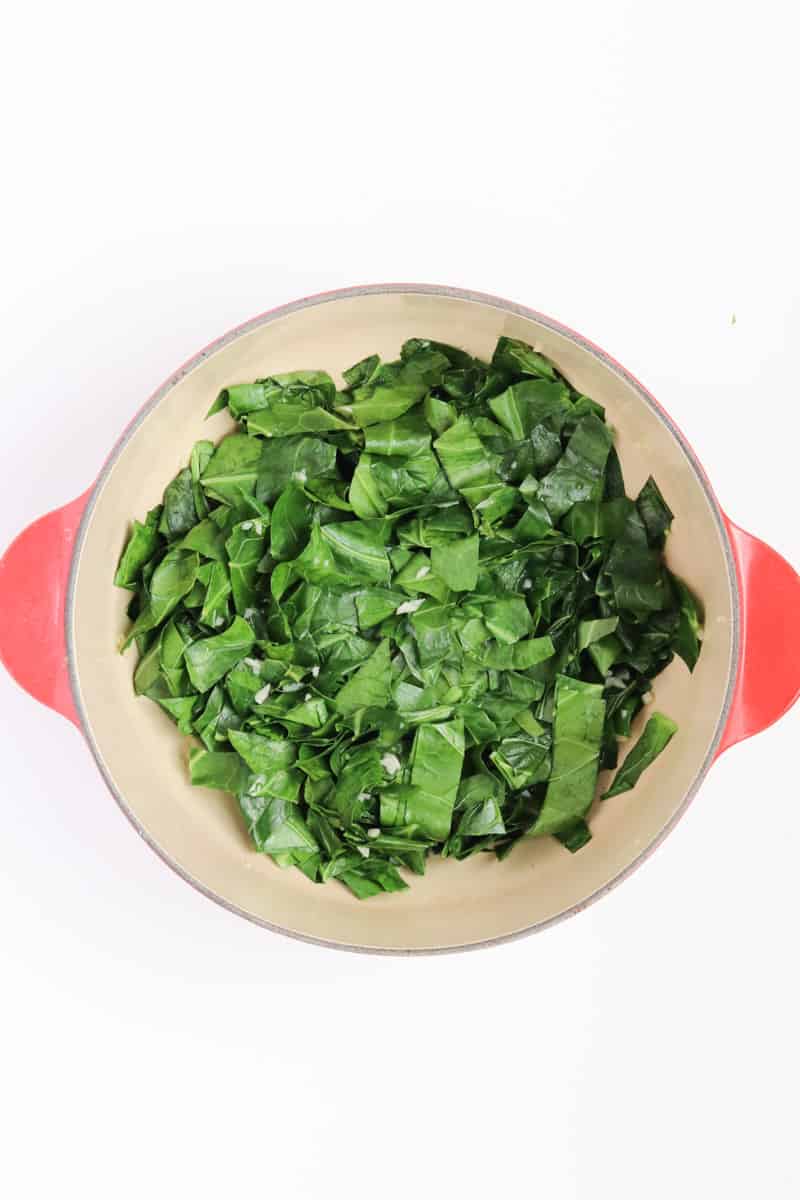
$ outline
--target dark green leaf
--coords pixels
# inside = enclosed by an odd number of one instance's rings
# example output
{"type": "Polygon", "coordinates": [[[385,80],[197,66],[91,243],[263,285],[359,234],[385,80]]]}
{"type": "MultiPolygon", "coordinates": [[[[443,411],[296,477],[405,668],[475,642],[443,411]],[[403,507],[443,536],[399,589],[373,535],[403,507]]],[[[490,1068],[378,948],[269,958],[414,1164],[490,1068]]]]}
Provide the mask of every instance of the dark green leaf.
{"type": "Polygon", "coordinates": [[[227,624],[229,617],[229,609],[228,598],[231,592],[231,582],[228,569],[224,562],[214,562],[211,566],[203,605],[200,617],[200,622],[214,629],[220,628],[227,624]]]}
{"type": "Polygon", "coordinates": [[[483,619],[490,634],[500,642],[509,645],[517,642],[532,632],[533,624],[530,612],[525,601],[517,597],[510,597],[488,603],[483,609],[483,619]]]}
{"type": "Polygon", "coordinates": [[[238,754],[230,752],[210,751],[205,749],[195,748],[190,751],[190,767],[191,781],[193,785],[207,787],[230,792],[235,794],[246,785],[249,774],[247,767],[238,754]]]}
{"type": "Polygon", "coordinates": [[[226,558],[225,545],[225,535],[216,522],[210,519],[204,519],[194,526],[186,535],[179,544],[181,548],[195,551],[203,557],[225,563],[226,558]]]}
{"type": "Polygon", "coordinates": [[[129,631],[123,646],[124,650],[134,638],[159,626],[177,606],[183,597],[189,593],[193,586],[199,569],[199,557],[194,553],[176,549],[169,552],[155,570],[150,580],[148,600],[129,631]]]}
{"type": "Polygon", "coordinates": [[[489,406],[499,422],[517,443],[530,438],[537,428],[545,428],[555,435],[559,434],[568,412],[568,391],[564,384],[542,380],[528,379],[513,385],[500,394],[489,400],[489,406]]]}
{"type": "Polygon", "coordinates": [[[613,545],[606,564],[606,573],[612,585],[615,602],[618,609],[629,612],[639,619],[644,618],[666,607],[670,601],[663,562],[659,551],[648,547],[634,544],[627,538],[621,538],[613,545]]]}
{"type": "Polygon", "coordinates": [[[297,557],[307,542],[311,528],[314,506],[297,483],[289,483],[276,502],[271,516],[270,535],[270,550],[275,560],[288,560],[297,557]]]}
{"type": "Polygon", "coordinates": [[[469,537],[459,538],[433,546],[431,554],[431,563],[433,572],[446,583],[451,590],[458,592],[471,591],[476,587],[478,576],[479,537],[476,533],[469,537]]]}
{"type": "Polygon", "coordinates": [[[320,437],[294,436],[275,441],[269,440],[262,442],[257,474],[256,497],[263,502],[272,503],[292,480],[301,484],[310,479],[336,478],[336,447],[320,437]]]}
{"type": "Polygon", "coordinates": [[[170,540],[187,532],[197,522],[192,475],[188,468],[181,471],[165,490],[163,500],[163,511],[161,521],[161,530],[170,540]]]}
{"type": "Polygon", "coordinates": [[[190,628],[183,622],[173,618],[164,627],[158,643],[160,667],[172,697],[180,696],[188,690],[188,685],[184,663],[185,650],[194,639],[190,628]]]}
{"type": "Polygon", "coordinates": [[[255,636],[249,623],[237,615],[227,630],[216,636],[200,639],[192,643],[185,652],[186,666],[193,686],[200,692],[205,692],[248,655],[254,644],[255,636]]]}
{"type": "Polygon", "coordinates": [[[163,509],[159,506],[149,512],[144,524],[134,520],[131,534],[119,562],[114,581],[117,586],[133,590],[137,590],[139,577],[143,566],[153,557],[162,541],[158,529],[163,509]]]}
{"type": "Polygon", "coordinates": [[[551,765],[550,759],[551,739],[549,732],[543,727],[539,726],[540,733],[534,735],[521,733],[515,736],[502,739],[490,756],[492,762],[512,790],[518,790],[529,787],[536,783],[545,781],[549,777],[551,765]]]}
{"type": "Polygon", "coordinates": [[[616,630],[619,622],[618,616],[581,621],[578,626],[578,650],[582,651],[598,641],[605,639],[616,630]]]}
{"type": "Polygon", "coordinates": [[[555,834],[556,838],[560,841],[562,845],[572,853],[575,853],[586,845],[591,839],[592,835],[589,827],[585,820],[579,819],[570,827],[555,834]]]}
{"type": "Polygon", "coordinates": [[[271,406],[252,413],[247,418],[248,433],[252,435],[260,435],[266,438],[286,438],[295,435],[342,431],[354,428],[352,424],[337,414],[320,407],[312,408],[304,405],[275,403],[271,406]]]}
{"type": "MultiPolygon", "coordinates": [[[[677,653],[693,668],[700,650],[702,611],[689,589],[666,568],[662,552],[673,516],[652,478],[630,501],[603,407],[568,384],[549,360],[521,340],[502,336],[490,366],[460,348],[419,337],[406,341],[396,362],[370,355],[344,372],[345,391],[325,371],[296,371],[225,388],[211,411],[227,408],[241,428],[215,444],[201,440],[144,524],[135,523],[114,580],[134,593],[127,610],[139,654],[133,688],[159,704],[181,731],[203,742],[190,756],[191,781],[231,793],[255,847],[282,868],[297,867],[312,884],[337,879],[359,899],[406,888],[397,867],[421,875],[431,854],[462,860],[488,850],[502,860],[522,836],[552,834],[572,853],[586,844],[598,770],[617,768],[617,738],[628,736],[655,678],[677,653]]],[[[656,714],[607,794],[628,788],[671,736],[672,723],[656,714]]]]}
{"type": "Polygon", "coordinates": [[[411,785],[425,797],[424,806],[420,803],[416,810],[424,815],[420,827],[436,840],[444,840],[449,834],[453,810],[458,793],[464,754],[464,741],[463,724],[459,719],[449,722],[420,725],[416,732],[411,753],[411,785]]]}
{"type": "Polygon", "coordinates": [[[134,689],[137,694],[149,695],[157,699],[172,694],[164,677],[161,664],[161,647],[162,635],[156,637],[151,646],[141,655],[134,674],[134,689]]]}
{"type": "Polygon", "coordinates": [[[495,670],[527,670],[553,657],[555,649],[552,639],[548,636],[523,639],[512,645],[491,640],[479,649],[473,652],[475,656],[485,667],[495,670]]]}
{"type": "Polygon", "coordinates": [[[272,854],[295,850],[316,850],[317,846],[298,805],[281,797],[250,797],[245,793],[238,798],[245,817],[251,821],[250,833],[258,849],[263,853],[272,854]]]}
{"type": "Polygon", "coordinates": [[[198,520],[202,520],[208,514],[209,506],[201,485],[201,476],[213,456],[215,449],[213,442],[203,440],[196,443],[192,450],[190,461],[190,469],[195,507],[198,520]]]}
{"type": "Polygon", "coordinates": [[[453,405],[429,394],[424,400],[424,412],[427,423],[435,434],[441,434],[457,420],[457,414],[453,405]]]}
{"type": "Polygon", "coordinates": [[[336,583],[344,586],[361,583],[389,584],[391,574],[389,559],[381,531],[364,521],[352,521],[313,527],[308,545],[294,564],[298,575],[312,583],[336,583]]]}
{"type": "Polygon", "coordinates": [[[378,588],[362,588],[355,595],[355,605],[359,627],[363,630],[369,629],[379,624],[388,617],[395,613],[396,609],[406,601],[407,597],[401,592],[378,588]]]}
{"type": "Polygon", "coordinates": [[[376,353],[361,360],[353,366],[343,371],[343,377],[348,388],[355,388],[369,382],[380,364],[380,358],[376,353]]]}
{"type": "Polygon", "coordinates": [[[672,642],[673,649],[685,662],[691,672],[695,668],[700,652],[702,627],[702,618],[699,604],[685,583],[672,574],[671,581],[677,597],[679,609],[679,625],[672,642]]]}
{"type": "Polygon", "coordinates": [[[620,499],[625,497],[625,485],[620,461],[616,448],[612,446],[607,461],[605,475],[605,484],[603,498],[607,500],[620,499]]]}
{"type": "Polygon", "coordinates": [[[229,573],[236,612],[243,616],[256,606],[256,587],[259,565],[263,557],[266,544],[265,537],[265,524],[261,519],[245,520],[235,525],[225,545],[229,561],[229,573]]]}
{"type": "Polygon", "coordinates": [[[194,717],[193,729],[201,739],[205,747],[211,752],[218,750],[221,744],[227,743],[229,729],[238,728],[241,723],[238,715],[227,701],[224,689],[217,684],[208,694],[205,706],[199,714],[194,717]]]}
{"type": "Polygon", "coordinates": [[[611,786],[603,795],[603,799],[611,798],[633,788],[646,768],[660,755],[677,731],[677,726],[672,720],[660,713],[655,712],[649,719],[639,739],[626,757],[611,786]]]}
{"type": "Polygon", "coordinates": [[[293,405],[307,408],[331,406],[336,394],[335,384],[329,375],[322,371],[297,371],[264,379],[253,384],[244,384],[231,387],[220,393],[233,416],[239,418],[275,405],[293,405]]]}
{"type": "Polygon", "coordinates": [[[602,697],[602,686],[561,675],[556,678],[553,738],[553,755],[552,768],[542,808],[530,832],[535,836],[566,831],[577,819],[585,817],[592,803],[599,766],[599,758],[605,715],[605,703],[602,697]]]}
{"type": "Polygon", "coordinates": [[[611,444],[611,432],[595,415],[588,415],[581,420],[569,441],[563,456],[552,470],[541,482],[538,495],[547,507],[554,521],[560,520],[574,504],[583,501],[599,500],[603,495],[604,470],[611,444]]]}
{"type": "Polygon", "coordinates": [[[160,705],[172,718],[177,725],[181,733],[189,735],[194,731],[192,722],[193,714],[199,702],[199,697],[195,695],[184,697],[155,697],[160,705]]]}
{"type": "Polygon", "coordinates": [[[383,517],[388,511],[388,502],[384,497],[377,480],[372,471],[372,458],[365,453],[360,456],[358,464],[351,481],[349,492],[349,500],[357,516],[361,518],[383,517]]]}
{"type": "Polygon", "coordinates": [[[414,410],[396,419],[373,425],[365,431],[365,451],[372,455],[395,456],[407,458],[421,453],[430,447],[431,433],[423,412],[414,410]]]}
{"type": "Polygon", "coordinates": [[[642,488],[636,500],[637,509],[646,529],[649,544],[659,548],[663,547],[666,536],[670,529],[673,518],[673,514],[664,499],[654,479],[651,475],[642,488]]]}
{"type": "Polygon", "coordinates": [[[507,371],[512,375],[540,377],[546,379],[555,380],[557,375],[552,363],[523,341],[503,336],[499,340],[492,359],[493,365],[507,371]]]}
{"type": "Polygon", "coordinates": [[[479,362],[465,351],[457,347],[434,340],[419,338],[412,338],[403,343],[401,350],[401,359],[405,362],[413,361],[429,350],[435,351],[438,357],[444,359],[450,367],[467,368],[475,365],[479,362]]]}
{"type": "Polygon", "coordinates": [[[335,699],[336,710],[344,716],[350,715],[358,709],[368,707],[382,707],[388,702],[391,684],[390,655],[390,646],[388,640],[378,644],[368,661],[354,673],[348,682],[339,692],[335,699]]]}
{"type": "Polygon", "coordinates": [[[242,494],[253,493],[258,475],[258,466],[261,456],[261,446],[257,441],[243,434],[231,434],[220,443],[201,476],[201,484],[206,494],[218,500],[235,505],[239,504],[242,494]]]}
{"type": "Polygon", "coordinates": [[[421,401],[427,389],[423,383],[413,382],[384,385],[371,383],[356,389],[352,403],[338,406],[337,411],[344,420],[362,428],[399,418],[421,401]]]}
{"type": "Polygon", "coordinates": [[[498,463],[497,457],[489,454],[474,429],[468,417],[462,416],[434,442],[434,447],[452,487],[461,492],[474,507],[502,486],[496,472],[498,463]]]}

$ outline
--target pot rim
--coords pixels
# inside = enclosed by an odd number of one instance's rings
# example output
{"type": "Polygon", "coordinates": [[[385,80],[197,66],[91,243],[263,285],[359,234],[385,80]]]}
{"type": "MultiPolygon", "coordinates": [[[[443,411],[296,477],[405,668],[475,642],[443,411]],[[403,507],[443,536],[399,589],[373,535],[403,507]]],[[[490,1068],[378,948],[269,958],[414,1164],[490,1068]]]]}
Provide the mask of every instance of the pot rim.
{"type": "Polygon", "coordinates": [[[81,729],[96,764],[112,796],[134,829],[169,868],[203,895],[230,912],[268,930],[310,944],[357,953],[395,956],[434,955],[467,951],[503,944],[545,930],[584,910],[627,879],[666,839],[690,806],[716,756],[729,717],[738,673],[742,633],[741,596],[736,566],[724,514],[704,470],[686,437],[654,396],[629,371],[589,339],[539,311],[492,295],[443,285],[412,283],[357,285],[315,294],[263,312],[226,332],[189,359],[159,386],[130,422],[108,456],[92,488],[77,533],[71,561],[65,603],[67,662],[71,689],[81,729]],[[677,810],[652,841],[615,876],[583,900],[546,919],[511,932],[466,943],[425,948],[405,947],[396,948],[346,943],[305,934],[268,921],[230,902],[180,865],[150,836],[113,782],[90,729],[77,676],[73,628],[75,587],[82,551],[98,498],[110,473],[135,431],[172,388],[206,359],[243,335],[306,308],[354,297],[384,294],[420,294],[455,299],[493,307],[533,321],[567,338],[622,379],[659,418],[679,444],[710,505],[724,548],[732,606],[731,654],[725,694],[713,736],[693,780],[677,810]]]}

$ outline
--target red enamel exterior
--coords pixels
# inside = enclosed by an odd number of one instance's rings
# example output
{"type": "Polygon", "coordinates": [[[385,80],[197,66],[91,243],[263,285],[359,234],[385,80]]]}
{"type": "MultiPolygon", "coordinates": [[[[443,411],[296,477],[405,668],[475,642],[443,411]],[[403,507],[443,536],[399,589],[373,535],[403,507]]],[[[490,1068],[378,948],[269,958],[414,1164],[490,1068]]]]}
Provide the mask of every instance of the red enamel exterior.
{"type": "Polygon", "coordinates": [[[83,513],[91,493],[90,489],[74,501],[38,519],[18,536],[0,560],[0,659],[14,679],[33,696],[80,727],[71,691],[67,658],[65,623],[65,603],[74,543],[83,513]]]}
{"type": "Polygon", "coordinates": [[[717,755],[731,746],[765,729],[781,717],[800,697],[800,576],[782,556],[762,541],[745,532],[726,517],[726,523],[735,559],[741,598],[741,650],[731,711],[717,755]]]}

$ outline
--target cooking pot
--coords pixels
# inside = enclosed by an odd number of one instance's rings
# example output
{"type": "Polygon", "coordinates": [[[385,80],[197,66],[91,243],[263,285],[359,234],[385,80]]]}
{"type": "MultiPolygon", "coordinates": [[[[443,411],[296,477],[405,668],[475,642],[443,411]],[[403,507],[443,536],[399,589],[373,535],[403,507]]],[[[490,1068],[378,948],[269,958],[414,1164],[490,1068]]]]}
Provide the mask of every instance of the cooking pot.
{"type": "Polygon", "coordinates": [[[0,563],[0,658],[23,688],[78,726],[119,806],[145,841],[183,878],[229,910],[274,930],[328,945],[384,952],[434,951],[483,945],[538,930],[583,908],[625,878],[658,845],[681,817],[714,760],[724,749],[768,726],[793,704],[800,690],[800,577],[780,555],[727,519],[688,443],[661,406],[627,371],[586,339],[539,313],[490,296],[430,285],[382,285],[342,290],[292,303],[250,320],[197,354],[158,389],[123,434],[93,486],[66,506],[41,518],[18,536],[0,563]],[[227,414],[204,418],[221,387],[303,367],[323,368],[335,374],[370,352],[394,359],[404,339],[417,335],[455,344],[488,358],[500,334],[523,339],[551,358],[575,387],[603,404],[614,428],[629,494],[653,472],[676,517],[667,547],[669,566],[687,581],[705,607],[705,642],[693,675],[677,659],[655,682],[657,707],[678,721],[679,733],[634,790],[595,807],[590,844],[573,856],[553,839],[523,841],[505,862],[484,853],[462,862],[435,860],[407,891],[358,901],[342,886],[318,886],[253,851],[232,797],[189,786],[186,742],[157,706],[135,696],[132,683],[136,654],[118,655],[128,596],[111,582],[131,521],[159,502],[165,485],[182,468],[196,439],[221,437],[232,426],[227,414]]]}

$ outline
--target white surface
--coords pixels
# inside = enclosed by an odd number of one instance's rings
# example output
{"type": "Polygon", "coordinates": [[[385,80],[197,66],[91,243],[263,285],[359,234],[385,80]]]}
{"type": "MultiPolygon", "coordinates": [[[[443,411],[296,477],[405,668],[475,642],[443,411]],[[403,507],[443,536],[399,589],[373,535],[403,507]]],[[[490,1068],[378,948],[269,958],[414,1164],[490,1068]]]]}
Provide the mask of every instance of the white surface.
{"type": "MultiPolygon", "coordinates": [[[[358,282],[412,279],[473,287],[530,304],[574,326],[616,355],[659,396],[694,444],[731,516],[797,560],[798,194],[796,169],[796,31],[792,5],[594,3],[450,5],[163,4],[86,4],[17,6],[5,27],[0,90],[4,120],[0,299],[3,322],[0,548],[27,522],[83,490],[131,414],[172,369],[221,332],[257,312],[307,293],[358,282]]],[[[797,803],[797,714],[719,761],[684,821],[642,871],[582,916],[534,938],[478,954],[407,961],[330,953],[273,936],[218,909],[172,875],[136,837],[110,799],[77,733],[0,676],[3,841],[0,891],[6,976],[0,995],[2,1054],[0,1190],[17,1200],[54,1195],[101,1197],[257,1195],[363,1197],[538,1195],[548,1198],[797,1197],[796,1112],[800,820],[797,803]]]]}

